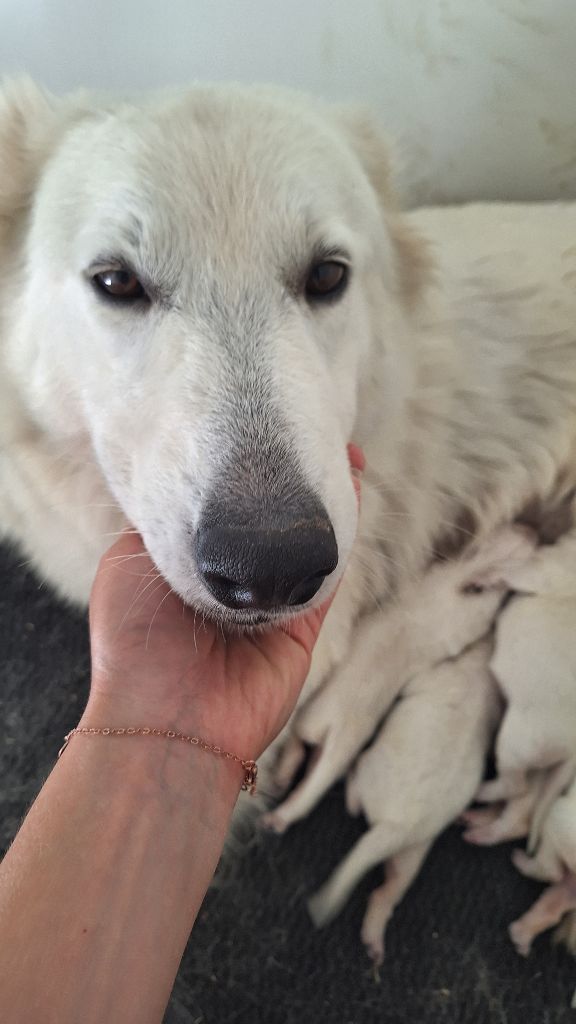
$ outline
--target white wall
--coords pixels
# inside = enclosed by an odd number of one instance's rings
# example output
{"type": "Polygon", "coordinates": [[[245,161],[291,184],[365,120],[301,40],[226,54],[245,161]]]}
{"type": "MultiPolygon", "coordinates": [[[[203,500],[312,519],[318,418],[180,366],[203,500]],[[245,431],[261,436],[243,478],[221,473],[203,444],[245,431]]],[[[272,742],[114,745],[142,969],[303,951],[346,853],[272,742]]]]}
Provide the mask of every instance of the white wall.
{"type": "Polygon", "coordinates": [[[373,109],[383,124],[403,141],[412,198],[454,199],[475,197],[534,198],[576,195],[576,0],[163,0],[0,0],[0,73],[25,70],[58,92],[83,84],[100,88],[130,89],[202,79],[265,80],[296,86],[335,99],[360,101],[373,109]]]}

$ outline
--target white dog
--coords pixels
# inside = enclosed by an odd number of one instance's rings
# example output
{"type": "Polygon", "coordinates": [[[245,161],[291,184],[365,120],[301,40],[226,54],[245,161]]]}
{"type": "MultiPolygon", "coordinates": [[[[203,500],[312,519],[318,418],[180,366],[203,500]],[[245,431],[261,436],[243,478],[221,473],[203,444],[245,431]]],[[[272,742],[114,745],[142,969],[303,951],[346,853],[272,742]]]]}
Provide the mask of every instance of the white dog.
{"type": "Polygon", "coordinates": [[[358,651],[351,672],[345,662],[325,687],[310,700],[296,716],[275,773],[275,781],[282,788],[287,787],[305,755],[305,743],[316,747],[308,774],[285,802],[263,818],[263,823],[280,833],[308,813],[327,790],[347,769],[410,678],[449,658],[454,658],[489,631],[504,596],[503,585],[481,590],[482,577],[497,575],[500,563],[514,561],[519,565],[533,553],[534,538],[523,530],[506,528],[486,540],[477,550],[468,550],[456,561],[435,564],[418,584],[412,585],[394,608],[376,614],[362,624],[356,638],[358,651]]]}
{"type": "Polygon", "coordinates": [[[501,708],[497,687],[488,667],[491,644],[485,640],[460,656],[414,678],[385,722],[374,744],[361,757],[347,784],[347,806],[352,813],[363,811],[371,826],[319,892],[309,901],[311,916],[317,925],[324,925],[337,914],[362,876],[378,863],[387,862],[385,883],[372,893],[362,927],[362,938],[371,957],[379,964],[384,954],[383,931],[394,909],[414,879],[435,838],[470,802],[482,776],[486,757],[501,708]]]}
{"type": "Polygon", "coordinates": [[[530,857],[520,850],[514,851],[513,860],[517,868],[528,877],[553,883],[544,892],[528,912],[510,926],[510,935],[518,951],[523,955],[528,955],[534,938],[545,930],[559,923],[565,914],[569,914],[567,923],[559,932],[559,937],[576,953],[576,933],[574,912],[576,908],[576,781],[573,781],[567,793],[555,800],[543,824],[541,841],[536,856],[530,857]]]}
{"type": "MultiPolygon", "coordinates": [[[[505,800],[526,794],[527,801],[539,789],[538,798],[534,804],[531,831],[531,847],[537,841],[541,822],[554,798],[569,784],[576,773],[576,532],[571,532],[551,546],[541,547],[528,562],[504,568],[501,578],[519,593],[502,612],[497,623],[495,652],[491,667],[507,702],[507,708],[496,744],[498,777],[480,788],[480,801],[505,800]],[[545,784],[541,785],[543,770],[547,776],[545,784]],[[537,773],[529,783],[528,772],[537,773]]],[[[491,824],[473,829],[469,836],[472,841],[487,843],[510,837],[500,818],[491,824]]],[[[504,812],[509,818],[514,809],[508,806],[504,812]]]]}
{"type": "Polygon", "coordinates": [[[546,513],[576,484],[576,206],[480,205],[399,215],[391,195],[385,145],[367,119],[288,92],[257,87],[200,87],[139,101],[47,97],[26,81],[5,89],[0,102],[0,514],[3,533],[20,541],[39,570],[68,597],[85,602],[99,556],[127,519],[137,527],[160,570],[184,599],[226,624],[251,625],[289,616],[329,596],[351,560],[317,648],[309,687],[315,686],[343,657],[354,658],[357,618],[427,565],[433,545],[471,531],[486,534],[536,501],[546,513]],[[357,540],[357,508],[345,452],[350,439],[363,447],[369,463],[357,540]]]}

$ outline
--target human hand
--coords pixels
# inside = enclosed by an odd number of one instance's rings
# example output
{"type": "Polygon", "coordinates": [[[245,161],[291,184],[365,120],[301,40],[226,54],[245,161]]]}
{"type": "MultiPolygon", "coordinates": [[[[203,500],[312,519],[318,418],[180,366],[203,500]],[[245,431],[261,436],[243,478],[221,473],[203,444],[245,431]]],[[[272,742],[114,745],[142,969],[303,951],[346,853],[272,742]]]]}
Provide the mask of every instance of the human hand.
{"type": "MultiPolygon", "coordinates": [[[[148,726],[195,734],[242,757],[255,760],[281,730],[292,711],[307,674],[314,646],[332,598],[320,607],[269,631],[225,635],[219,625],[200,617],[175,594],[153,564],[138,533],[127,530],[101,560],[90,600],[92,660],[92,683],[90,700],[82,724],[118,726],[148,726]]],[[[351,466],[356,470],[364,468],[360,451],[349,445],[351,466]]],[[[353,482],[359,495],[359,480],[353,482]]]]}

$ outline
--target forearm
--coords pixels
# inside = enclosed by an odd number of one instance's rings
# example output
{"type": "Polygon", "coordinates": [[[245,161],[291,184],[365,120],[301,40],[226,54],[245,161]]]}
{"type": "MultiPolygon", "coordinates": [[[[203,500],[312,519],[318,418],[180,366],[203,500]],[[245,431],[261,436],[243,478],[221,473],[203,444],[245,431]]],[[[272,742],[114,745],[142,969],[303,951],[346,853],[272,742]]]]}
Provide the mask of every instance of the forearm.
{"type": "Polygon", "coordinates": [[[242,777],[237,766],[189,745],[150,737],[89,737],[75,736],[45,785],[0,869],[0,1018],[15,1024],[78,1024],[160,1024],[186,941],[218,860],[242,777]]]}

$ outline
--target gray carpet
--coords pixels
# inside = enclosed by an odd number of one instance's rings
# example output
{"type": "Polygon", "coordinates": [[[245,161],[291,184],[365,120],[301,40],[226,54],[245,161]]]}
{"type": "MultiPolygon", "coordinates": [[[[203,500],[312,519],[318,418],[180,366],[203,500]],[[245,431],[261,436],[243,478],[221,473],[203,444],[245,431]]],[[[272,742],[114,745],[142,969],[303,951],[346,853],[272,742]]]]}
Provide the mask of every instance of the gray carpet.
{"type": "MultiPolygon", "coordinates": [[[[444,1024],[576,1024],[576,1012],[568,1009],[576,981],[576,962],[562,950],[541,939],[527,962],[516,956],[506,936],[506,925],[528,907],[540,888],[519,876],[509,864],[509,847],[479,851],[466,846],[453,828],[435,846],[420,877],[397,912],[388,932],[388,958],[379,980],[373,976],[358,938],[364,900],[379,874],[368,877],[338,921],[321,934],[313,931],[305,911],[305,896],[321,882],[359,834],[361,825],[345,817],[341,792],[335,789],[308,820],[282,839],[259,834],[243,857],[235,859],[218,889],[209,893],[181,966],[166,1024],[444,1024]]],[[[64,732],[78,720],[87,693],[88,663],[86,621],[64,607],[21,566],[21,556],[0,547],[0,668],[1,746],[0,753],[1,843],[4,850],[53,763],[64,732]]]]}

